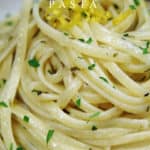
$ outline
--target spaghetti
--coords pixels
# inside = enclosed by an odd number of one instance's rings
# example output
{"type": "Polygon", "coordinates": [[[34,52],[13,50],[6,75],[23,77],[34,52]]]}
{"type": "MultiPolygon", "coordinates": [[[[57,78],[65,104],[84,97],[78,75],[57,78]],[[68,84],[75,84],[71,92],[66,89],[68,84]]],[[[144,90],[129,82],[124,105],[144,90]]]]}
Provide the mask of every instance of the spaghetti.
{"type": "Polygon", "coordinates": [[[50,2],[46,0],[36,1],[28,0],[24,0],[24,6],[20,15],[6,18],[0,25],[1,29],[0,34],[0,133],[0,150],[89,150],[146,150],[150,149],[150,79],[150,17],[148,7],[149,3],[143,0],[121,0],[95,1],[95,4],[90,5],[90,0],[85,1],[85,7],[81,8],[82,0],[75,1],[76,6],[70,6],[68,0],[64,0],[65,7],[60,6],[60,1],[55,1],[50,8],[50,2]]]}

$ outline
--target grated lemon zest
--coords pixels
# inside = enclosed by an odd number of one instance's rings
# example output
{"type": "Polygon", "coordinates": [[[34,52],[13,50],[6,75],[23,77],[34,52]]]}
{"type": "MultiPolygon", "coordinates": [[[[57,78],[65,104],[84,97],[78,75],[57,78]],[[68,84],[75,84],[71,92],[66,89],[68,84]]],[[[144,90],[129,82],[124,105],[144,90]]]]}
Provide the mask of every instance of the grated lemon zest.
{"type": "Polygon", "coordinates": [[[82,8],[79,4],[80,0],[74,0],[75,3],[71,5],[70,4],[70,0],[64,0],[65,7],[62,6],[60,2],[61,1],[56,1],[52,6],[48,6],[45,13],[45,17],[48,23],[54,27],[55,28],[62,30],[67,30],[71,28],[76,25],[81,25],[84,18],[87,22],[98,22],[105,25],[112,16],[112,14],[108,11],[104,10],[103,8],[99,7],[93,3],[91,3],[91,0],[84,0],[84,4],[82,8]],[[84,11],[85,16],[82,16],[82,14],[84,11]]]}

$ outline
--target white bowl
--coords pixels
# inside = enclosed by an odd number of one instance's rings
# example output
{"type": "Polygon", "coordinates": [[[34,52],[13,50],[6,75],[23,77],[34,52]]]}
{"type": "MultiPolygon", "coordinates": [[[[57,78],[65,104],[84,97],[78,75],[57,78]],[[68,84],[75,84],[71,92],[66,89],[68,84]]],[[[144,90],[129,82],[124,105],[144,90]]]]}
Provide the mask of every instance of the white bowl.
{"type": "Polygon", "coordinates": [[[6,15],[10,14],[14,15],[13,14],[15,15],[18,11],[19,13],[19,11],[21,7],[22,0],[0,0],[0,20],[2,20],[6,15]]]}

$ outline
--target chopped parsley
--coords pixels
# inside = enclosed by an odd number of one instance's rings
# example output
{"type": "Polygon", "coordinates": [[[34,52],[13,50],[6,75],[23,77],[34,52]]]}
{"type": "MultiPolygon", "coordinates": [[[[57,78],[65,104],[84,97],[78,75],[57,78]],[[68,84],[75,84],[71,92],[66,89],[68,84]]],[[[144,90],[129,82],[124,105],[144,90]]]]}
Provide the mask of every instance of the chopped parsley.
{"type": "Polygon", "coordinates": [[[24,122],[29,123],[30,119],[29,117],[25,115],[23,118],[24,122]]]}
{"type": "Polygon", "coordinates": [[[146,47],[142,48],[144,47],[139,47],[143,52],[143,54],[148,54],[150,52],[148,50],[150,45],[150,41],[147,41],[146,43],[146,47]]]}
{"type": "Polygon", "coordinates": [[[79,41],[84,43],[91,44],[93,41],[91,37],[90,36],[87,40],[81,39],[83,38],[78,39],[79,41]]]}
{"type": "Polygon", "coordinates": [[[147,41],[146,44],[146,48],[149,48],[150,45],[150,41],[147,41]]]}
{"type": "Polygon", "coordinates": [[[88,15],[84,12],[81,12],[82,17],[86,18],[87,16],[88,15]]]}
{"type": "Polygon", "coordinates": [[[16,150],[25,150],[20,146],[18,147],[17,148],[16,150]]]}
{"type": "Polygon", "coordinates": [[[96,112],[94,113],[90,116],[88,117],[91,119],[92,119],[99,116],[100,114],[100,112],[96,112]]]}
{"type": "Polygon", "coordinates": [[[109,83],[108,80],[104,77],[100,76],[99,78],[104,81],[104,82],[109,83]]]}
{"type": "Polygon", "coordinates": [[[143,50],[143,54],[148,54],[148,49],[146,48],[140,48],[143,50]]]}
{"type": "Polygon", "coordinates": [[[5,25],[10,26],[14,25],[13,24],[13,22],[11,21],[7,21],[5,24],[5,25]]]}
{"type": "Polygon", "coordinates": [[[11,143],[9,147],[9,150],[13,150],[13,143],[11,143]]]}
{"type": "Polygon", "coordinates": [[[93,131],[97,130],[98,129],[94,124],[91,129],[93,131]]]}
{"type": "Polygon", "coordinates": [[[48,144],[54,133],[54,130],[49,130],[46,137],[46,143],[48,144]]]}
{"type": "Polygon", "coordinates": [[[70,35],[66,32],[64,32],[64,35],[66,36],[70,35]]]}
{"type": "Polygon", "coordinates": [[[134,5],[129,5],[129,8],[133,10],[137,9],[136,8],[136,6],[134,5]]]}
{"type": "Polygon", "coordinates": [[[133,0],[135,5],[138,6],[140,5],[140,0],[133,0]]]}
{"type": "Polygon", "coordinates": [[[138,7],[140,5],[140,1],[138,0],[133,0],[134,4],[135,5],[130,5],[129,8],[133,10],[135,10],[137,6],[138,7]]]}
{"type": "Polygon", "coordinates": [[[42,94],[42,91],[34,89],[33,88],[32,93],[36,93],[38,96],[42,94]]]}
{"type": "Polygon", "coordinates": [[[95,68],[96,64],[92,64],[88,66],[88,70],[93,70],[95,68]]]}
{"type": "Polygon", "coordinates": [[[85,40],[81,38],[77,40],[81,41],[79,42],[85,42],[85,40]]]}
{"type": "Polygon", "coordinates": [[[31,59],[28,61],[28,63],[31,67],[38,68],[40,66],[39,61],[35,58],[31,59]]]}
{"type": "Polygon", "coordinates": [[[130,34],[127,33],[123,34],[123,36],[128,37],[129,35],[130,34]]]}
{"type": "Polygon", "coordinates": [[[93,41],[91,37],[86,41],[87,44],[91,44],[93,41]]]}
{"type": "Polygon", "coordinates": [[[8,106],[4,101],[0,101],[0,107],[4,107],[7,108],[8,106]]]}
{"type": "Polygon", "coordinates": [[[81,103],[81,99],[79,98],[78,98],[75,103],[77,107],[80,107],[81,103]]]}
{"type": "Polygon", "coordinates": [[[118,55],[118,53],[114,53],[113,56],[113,57],[117,57],[118,55]]]}

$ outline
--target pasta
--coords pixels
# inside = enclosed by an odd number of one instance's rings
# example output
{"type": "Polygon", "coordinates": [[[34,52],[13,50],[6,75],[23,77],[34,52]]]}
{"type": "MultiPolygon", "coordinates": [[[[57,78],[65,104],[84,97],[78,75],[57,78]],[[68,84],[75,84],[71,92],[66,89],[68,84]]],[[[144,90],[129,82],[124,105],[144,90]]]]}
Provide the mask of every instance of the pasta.
{"type": "Polygon", "coordinates": [[[142,0],[94,0],[76,0],[72,1],[68,0],[61,1],[61,0],[50,1],[44,0],[38,1],[24,0],[22,12],[16,16],[10,16],[0,23],[1,30],[0,33],[0,150],[150,150],[150,53],[150,25],[149,2],[142,0]]]}

